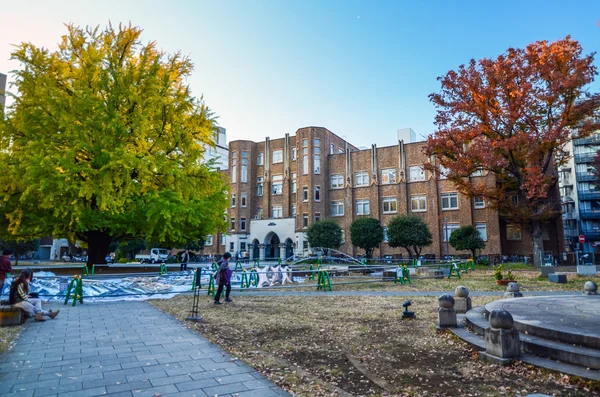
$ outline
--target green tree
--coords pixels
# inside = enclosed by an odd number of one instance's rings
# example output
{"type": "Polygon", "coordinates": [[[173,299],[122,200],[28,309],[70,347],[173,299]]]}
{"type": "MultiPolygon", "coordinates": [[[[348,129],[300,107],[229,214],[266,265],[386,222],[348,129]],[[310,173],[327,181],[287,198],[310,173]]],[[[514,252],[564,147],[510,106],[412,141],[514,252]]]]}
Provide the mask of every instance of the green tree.
{"type": "Polygon", "coordinates": [[[184,248],[189,250],[192,251],[203,251],[205,244],[205,240],[202,236],[198,238],[190,241],[184,245],[184,248]]]}
{"type": "Polygon", "coordinates": [[[485,248],[485,243],[482,238],[478,230],[472,225],[467,225],[459,228],[453,231],[450,236],[449,240],[449,244],[457,250],[471,250],[473,259],[475,259],[477,249],[481,249],[485,248]]]}
{"type": "Polygon", "coordinates": [[[40,239],[32,239],[30,240],[22,240],[18,241],[14,240],[4,240],[0,241],[0,246],[4,249],[10,249],[13,251],[15,259],[15,265],[17,265],[20,257],[29,252],[36,251],[39,247],[40,239]]]}
{"type": "Polygon", "coordinates": [[[379,221],[373,218],[358,218],[353,221],[350,227],[350,231],[352,244],[360,248],[364,249],[367,258],[371,257],[374,249],[384,240],[384,231],[379,221]]]}
{"type": "Polygon", "coordinates": [[[342,243],[342,231],[339,225],[334,220],[322,220],[314,223],[308,228],[307,233],[308,241],[311,247],[316,247],[337,249],[342,243]]]}
{"type": "Polygon", "coordinates": [[[144,240],[134,239],[132,240],[121,241],[118,245],[118,254],[116,255],[117,259],[123,258],[130,259],[134,259],[136,254],[138,254],[140,251],[148,248],[148,243],[144,240]]]}
{"type": "Polygon", "coordinates": [[[393,218],[388,224],[388,243],[390,247],[404,247],[407,251],[410,258],[419,257],[423,247],[428,246],[432,244],[432,236],[426,223],[421,218],[410,215],[400,215],[393,218]]]}
{"type": "Polygon", "coordinates": [[[141,29],[129,26],[84,29],[69,25],[56,52],[27,43],[17,46],[11,57],[22,65],[15,73],[15,86],[19,93],[0,120],[0,223],[0,228],[8,231],[14,239],[39,237],[50,234],[88,243],[89,263],[103,263],[112,240],[141,239],[182,245],[201,236],[225,229],[223,214],[227,206],[226,182],[211,163],[202,163],[205,148],[214,144],[215,124],[213,115],[201,99],[194,98],[186,82],[193,69],[191,60],[179,53],[167,54],[159,50],[154,42],[144,44],[140,41],[141,29]]]}

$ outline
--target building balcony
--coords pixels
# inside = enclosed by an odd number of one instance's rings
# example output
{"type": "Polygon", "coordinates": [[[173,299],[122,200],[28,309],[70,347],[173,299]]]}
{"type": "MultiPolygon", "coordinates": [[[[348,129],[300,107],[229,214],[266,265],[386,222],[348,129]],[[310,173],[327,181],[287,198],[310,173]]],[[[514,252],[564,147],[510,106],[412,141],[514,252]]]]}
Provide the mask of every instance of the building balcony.
{"type": "Polygon", "coordinates": [[[589,137],[580,139],[574,139],[572,143],[576,146],[580,146],[589,145],[593,144],[600,145],[600,134],[596,134],[589,137]]]}
{"type": "Polygon", "coordinates": [[[588,190],[579,190],[578,193],[578,198],[581,200],[591,200],[600,199],[600,191],[588,190]]]}
{"type": "Polygon", "coordinates": [[[578,182],[590,181],[594,181],[598,180],[598,176],[596,174],[587,172],[577,172],[576,174],[576,178],[578,182]]]}
{"type": "Polygon", "coordinates": [[[565,227],[564,230],[564,234],[566,238],[579,236],[579,232],[578,228],[569,228],[565,227]]]}
{"type": "Polygon", "coordinates": [[[600,210],[582,209],[581,208],[579,212],[580,214],[580,218],[583,219],[600,219],[600,210]]]}
{"type": "Polygon", "coordinates": [[[564,220],[572,220],[576,219],[575,214],[576,213],[570,212],[566,212],[562,214],[563,221],[564,220]]]}
{"type": "Polygon", "coordinates": [[[592,163],[597,156],[597,153],[593,152],[595,153],[575,154],[574,158],[576,164],[585,163],[592,163]]]}

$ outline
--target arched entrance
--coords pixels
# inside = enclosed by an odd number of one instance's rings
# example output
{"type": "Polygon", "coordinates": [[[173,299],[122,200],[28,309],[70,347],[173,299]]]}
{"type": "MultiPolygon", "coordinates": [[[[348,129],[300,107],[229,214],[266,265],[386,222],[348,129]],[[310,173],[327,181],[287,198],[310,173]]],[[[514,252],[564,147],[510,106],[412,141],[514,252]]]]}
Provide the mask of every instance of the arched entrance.
{"type": "Polygon", "coordinates": [[[276,259],[280,257],[280,248],[279,250],[280,239],[276,233],[271,232],[266,236],[265,241],[265,257],[267,260],[276,259]]]}
{"type": "Polygon", "coordinates": [[[285,259],[289,258],[294,254],[293,249],[293,242],[289,237],[285,242],[286,247],[285,248],[285,259]]]}
{"type": "Polygon", "coordinates": [[[260,255],[259,241],[256,239],[254,239],[252,243],[252,259],[258,259],[260,255]]]}

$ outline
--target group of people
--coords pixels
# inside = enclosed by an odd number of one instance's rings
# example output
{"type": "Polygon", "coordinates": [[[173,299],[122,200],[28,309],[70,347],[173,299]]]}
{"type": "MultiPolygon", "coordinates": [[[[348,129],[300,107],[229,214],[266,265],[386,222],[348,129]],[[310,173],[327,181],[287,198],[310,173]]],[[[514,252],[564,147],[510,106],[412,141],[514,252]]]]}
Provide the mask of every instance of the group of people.
{"type": "MultiPolygon", "coordinates": [[[[14,307],[17,307],[26,312],[29,317],[33,317],[37,321],[45,321],[47,317],[53,319],[59,314],[60,310],[52,311],[53,310],[46,311],[42,309],[41,300],[35,295],[30,293],[30,284],[33,280],[33,272],[29,269],[24,269],[19,276],[13,280],[10,287],[8,303],[14,307]]],[[[7,275],[12,271],[12,266],[10,260],[10,256],[14,253],[10,250],[5,248],[0,259],[0,294],[2,293],[7,275]]]]}

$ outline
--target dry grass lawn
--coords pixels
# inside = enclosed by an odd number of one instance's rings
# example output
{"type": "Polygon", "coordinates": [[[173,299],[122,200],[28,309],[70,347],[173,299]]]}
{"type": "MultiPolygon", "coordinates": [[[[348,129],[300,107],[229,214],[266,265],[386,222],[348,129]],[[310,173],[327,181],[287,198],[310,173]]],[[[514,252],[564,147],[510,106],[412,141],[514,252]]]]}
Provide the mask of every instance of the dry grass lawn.
{"type": "Polygon", "coordinates": [[[0,327],[0,354],[7,352],[14,344],[18,336],[23,329],[23,325],[15,325],[13,326],[8,326],[0,327]]]}
{"type": "MultiPolygon", "coordinates": [[[[299,396],[493,396],[522,396],[532,393],[542,393],[565,396],[588,396],[597,394],[596,385],[538,369],[520,362],[508,367],[501,367],[476,360],[477,354],[449,333],[436,333],[434,326],[436,321],[437,299],[420,297],[412,300],[418,319],[401,321],[403,297],[334,297],[325,293],[320,297],[249,297],[238,293],[233,296],[234,303],[215,306],[209,296],[202,299],[200,310],[205,321],[190,325],[214,342],[259,370],[278,384],[299,396]]],[[[181,296],[170,300],[156,300],[151,303],[182,320],[187,315],[191,304],[191,296],[181,296]]],[[[488,297],[475,297],[473,305],[481,305],[493,299],[488,297]]],[[[453,280],[452,288],[458,284],[453,280]]]]}

